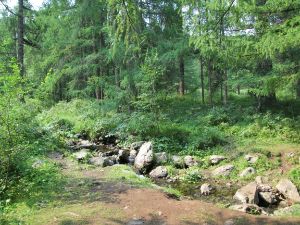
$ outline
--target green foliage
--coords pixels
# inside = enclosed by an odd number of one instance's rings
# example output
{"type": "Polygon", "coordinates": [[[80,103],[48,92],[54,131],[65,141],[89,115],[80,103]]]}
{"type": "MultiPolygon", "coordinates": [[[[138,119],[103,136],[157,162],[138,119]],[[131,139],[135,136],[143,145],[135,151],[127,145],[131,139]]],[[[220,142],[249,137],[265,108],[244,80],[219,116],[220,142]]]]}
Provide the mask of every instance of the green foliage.
{"type": "Polygon", "coordinates": [[[56,169],[49,162],[39,168],[34,168],[33,165],[37,159],[37,156],[45,154],[49,150],[54,150],[57,145],[54,139],[38,127],[38,125],[34,117],[38,113],[40,109],[38,101],[26,98],[25,97],[26,83],[20,79],[17,68],[13,63],[11,66],[12,75],[4,70],[1,70],[0,83],[0,172],[0,208],[21,199],[31,196],[32,202],[37,201],[37,199],[57,185],[58,178],[56,169]]]}
{"type": "Polygon", "coordinates": [[[197,168],[192,167],[188,169],[187,169],[184,174],[183,176],[180,176],[180,180],[187,183],[199,183],[203,177],[201,174],[201,171],[197,168]]]}
{"type": "Polygon", "coordinates": [[[298,166],[294,168],[289,172],[289,177],[292,181],[297,187],[299,190],[300,186],[300,167],[298,166]]]}

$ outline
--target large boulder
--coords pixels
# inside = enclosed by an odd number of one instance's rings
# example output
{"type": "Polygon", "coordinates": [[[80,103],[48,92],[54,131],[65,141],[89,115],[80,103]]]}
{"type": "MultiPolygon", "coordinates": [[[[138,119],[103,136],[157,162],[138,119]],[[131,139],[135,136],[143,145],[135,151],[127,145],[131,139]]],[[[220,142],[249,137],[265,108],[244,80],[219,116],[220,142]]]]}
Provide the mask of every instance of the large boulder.
{"type": "Polygon", "coordinates": [[[201,194],[201,195],[205,195],[206,196],[210,195],[213,190],[213,189],[212,185],[208,184],[209,183],[205,183],[203,184],[202,184],[200,188],[201,194]]]}
{"type": "Polygon", "coordinates": [[[286,198],[291,200],[291,201],[299,203],[300,201],[300,197],[297,189],[295,185],[288,179],[281,179],[277,185],[276,186],[277,190],[286,198]]]}
{"type": "Polygon", "coordinates": [[[213,165],[215,165],[226,159],[226,157],[221,155],[214,155],[210,156],[210,163],[213,165]]]}
{"type": "Polygon", "coordinates": [[[259,197],[259,201],[261,206],[263,205],[267,205],[266,206],[278,203],[278,195],[277,197],[276,193],[272,192],[260,192],[258,193],[259,197]]]}
{"type": "Polygon", "coordinates": [[[167,168],[163,166],[159,166],[157,167],[153,170],[151,171],[149,175],[150,175],[151,178],[162,178],[167,177],[168,173],[167,168]]]}
{"type": "Polygon", "coordinates": [[[152,165],[154,161],[154,156],[152,143],[150,142],[145,142],[141,147],[135,159],[134,166],[140,171],[144,172],[149,169],[152,165]]]}
{"type": "Polygon", "coordinates": [[[234,165],[223,165],[225,166],[221,166],[217,168],[214,171],[213,169],[212,175],[215,176],[229,176],[230,174],[233,170],[234,169],[234,165]]]}
{"type": "Polygon", "coordinates": [[[248,204],[259,204],[258,191],[257,185],[256,182],[252,182],[247,185],[242,187],[243,188],[238,189],[233,198],[239,202],[243,204],[247,203],[248,204]]]}
{"type": "Polygon", "coordinates": [[[194,157],[190,156],[185,156],[184,158],[184,162],[185,166],[189,168],[190,167],[199,165],[198,164],[198,163],[196,159],[194,157]]]}
{"type": "Polygon", "coordinates": [[[240,174],[240,177],[246,177],[252,175],[256,173],[256,170],[252,167],[247,167],[247,168],[243,170],[240,174]]]}
{"type": "Polygon", "coordinates": [[[167,163],[168,159],[168,156],[166,152],[158,152],[160,153],[155,153],[155,159],[157,164],[162,164],[167,163]]]}

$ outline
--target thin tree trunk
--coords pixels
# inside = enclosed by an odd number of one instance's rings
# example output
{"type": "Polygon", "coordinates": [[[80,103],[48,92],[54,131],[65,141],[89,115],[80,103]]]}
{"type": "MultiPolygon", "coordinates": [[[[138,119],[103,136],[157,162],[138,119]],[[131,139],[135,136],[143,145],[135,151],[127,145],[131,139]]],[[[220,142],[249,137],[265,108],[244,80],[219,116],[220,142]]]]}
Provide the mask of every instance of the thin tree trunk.
{"type": "Polygon", "coordinates": [[[210,58],[208,61],[207,69],[208,83],[209,89],[208,87],[209,91],[208,89],[209,93],[209,104],[212,105],[212,101],[213,103],[212,98],[212,71],[213,73],[212,67],[212,63],[210,58]]]}
{"type": "Polygon", "coordinates": [[[240,85],[238,85],[237,88],[237,94],[240,95],[240,85]]]}
{"type": "Polygon", "coordinates": [[[223,82],[221,82],[220,87],[220,97],[222,103],[224,101],[223,88],[223,82]]]}
{"type": "Polygon", "coordinates": [[[180,71],[179,76],[179,93],[182,97],[184,94],[185,90],[184,75],[184,60],[182,56],[180,56],[179,61],[179,67],[180,71]]]}
{"type": "Polygon", "coordinates": [[[224,74],[224,97],[223,101],[224,105],[226,105],[228,101],[228,92],[227,77],[227,72],[225,69],[224,74]]]}
{"type": "Polygon", "coordinates": [[[24,77],[25,70],[24,63],[24,4],[23,0],[18,0],[18,8],[19,6],[18,13],[18,61],[20,73],[21,78],[22,77],[24,77]]]}
{"type": "Polygon", "coordinates": [[[203,69],[204,65],[203,56],[201,56],[200,61],[200,71],[201,87],[202,103],[205,104],[205,97],[204,82],[204,67],[203,69]]]}

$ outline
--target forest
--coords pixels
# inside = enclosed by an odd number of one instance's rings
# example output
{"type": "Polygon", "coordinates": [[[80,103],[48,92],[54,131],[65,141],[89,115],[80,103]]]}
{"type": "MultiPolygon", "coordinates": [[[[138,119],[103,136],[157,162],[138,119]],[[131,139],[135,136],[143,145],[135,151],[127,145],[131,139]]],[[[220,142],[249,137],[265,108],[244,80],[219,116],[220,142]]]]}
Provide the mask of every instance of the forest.
{"type": "Polygon", "coordinates": [[[45,0],[38,8],[33,0],[0,0],[0,224],[33,225],[126,224],[130,225],[147,224],[194,224],[217,225],[260,224],[292,225],[300,223],[300,0],[45,0]]]}

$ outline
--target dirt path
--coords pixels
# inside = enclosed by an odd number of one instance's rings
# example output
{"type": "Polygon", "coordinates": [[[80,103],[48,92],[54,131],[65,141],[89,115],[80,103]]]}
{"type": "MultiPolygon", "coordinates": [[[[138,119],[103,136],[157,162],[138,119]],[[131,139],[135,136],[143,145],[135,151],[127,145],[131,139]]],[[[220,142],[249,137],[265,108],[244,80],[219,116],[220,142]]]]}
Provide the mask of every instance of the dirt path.
{"type": "Polygon", "coordinates": [[[300,218],[297,220],[284,218],[275,218],[259,216],[252,216],[226,209],[222,209],[212,204],[194,200],[184,200],[180,201],[169,197],[164,193],[157,189],[151,188],[138,188],[124,181],[111,179],[106,176],[113,167],[101,168],[85,168],[67,160],[63,160],[58,163],[62,164],[62,171],[69,180],[64,192],[57,197],[61,200],[62,205],[50,209],[41,210],[39,214],[33,220],[42,222],[37,224],[55,224],[59,225],[86,224],[104,225],[113,224],[120,224],[137,225],[141,224],[156,225],[194,225],[198,224],[213,225],[221,225],[225,224],[232,225],[262,224],[275,225],[293,225],[300,224],[300,218]]]}

